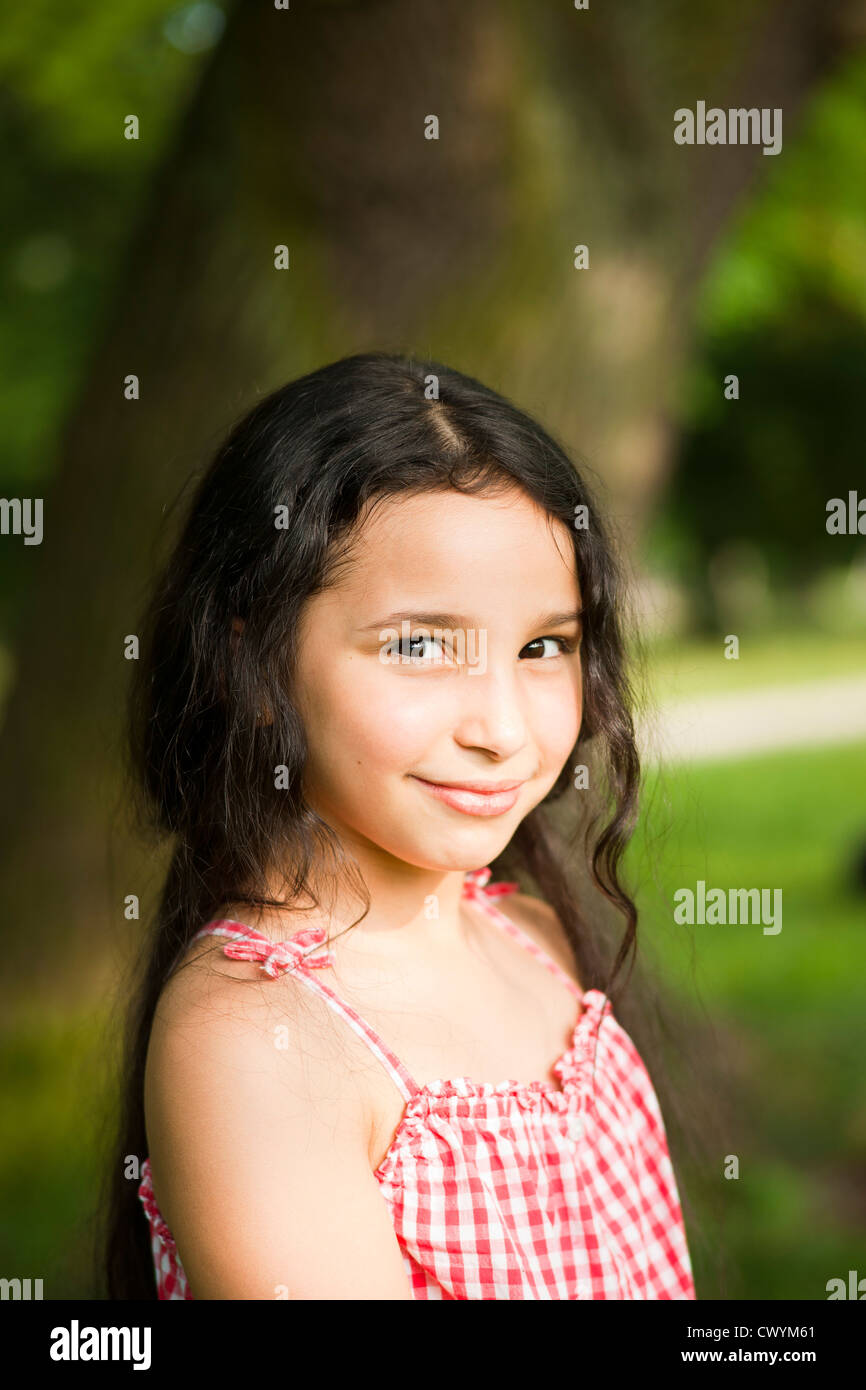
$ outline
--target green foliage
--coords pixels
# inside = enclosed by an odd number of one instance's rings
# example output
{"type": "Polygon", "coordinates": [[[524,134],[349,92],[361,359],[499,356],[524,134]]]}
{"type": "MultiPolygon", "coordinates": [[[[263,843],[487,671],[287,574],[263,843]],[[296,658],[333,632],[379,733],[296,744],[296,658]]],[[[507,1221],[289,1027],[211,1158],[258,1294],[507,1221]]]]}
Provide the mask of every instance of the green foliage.
{"type": "MultiPolygon", "coordinates": [[[[0,198],[4,211],[0,247],[4,271],[4,307],[0,319],[0,418],[4,444],[0,475],[1,496],[44,496],[55,470],[61,429],[86,377],[90,354],[112,301],[132,235],[146,207],[151,179],[165,157],[204,61],[223,24],[223,10],[215,4],[175,5],[166,0],[127,0],[120,6],[85,0],[58,8],[44,0],[21,5],[0,29],[0,116],[4,153],[0,174],[0,198]],[[124,139],[124,117],[139,116],[140,139],[124,139]]],[[[17,595],[28,576],[27,552],[20,546],[0,546],[0,631],[13,632],[19,618],[17,595]]]]}
{"type": "Polygon", "coordinates": [[[826,534],[826,501],[847,495],[864,477],[860,454],[863,384],[866,377],[866,184],[859,172],[859,153],[866,143],[866,60],[860,55],[814,96],[797,131],[789,133],[758,197],[748,201],[722,241],[702,287],[697,313],[698,339],[692,365],[680,384],[681,438],[672,483],[648,547],[652,563],[680,577],[694,602],[699,624],[708,629],[725,624],[718,586],[712,583],[713,558],[728,553],[735,566],[751,553],[761,556],[771,591],[801,588],[816,576],[850,562],[862,547],[862,537],[826,534]],[[739,378],[739,399],[725,399],[724,381],[732,373],[739,378]]]}
{"type": "Polygon", "coordinates": [[[4,486],[10,479],[32,482],[51,473],[50,440],[84,373],[88,347],[106,307],[120,261],[143,205],[150,177],[164,157],[203,60],[202,54],[182,51],[183,15],[196,10],[223,13],[214,5],[180,7],[165,0],[130,0],[121,7],[85,0],[62,9],[40,0],[19,8],[0,34],[0,119],[4,130],[2,254],[7,270],[7,297],[0,321],[0,415],[4,430],[4,486]],[[124,139],[124,117],[137,114],[141,128],[138,141],[124,139]]]}

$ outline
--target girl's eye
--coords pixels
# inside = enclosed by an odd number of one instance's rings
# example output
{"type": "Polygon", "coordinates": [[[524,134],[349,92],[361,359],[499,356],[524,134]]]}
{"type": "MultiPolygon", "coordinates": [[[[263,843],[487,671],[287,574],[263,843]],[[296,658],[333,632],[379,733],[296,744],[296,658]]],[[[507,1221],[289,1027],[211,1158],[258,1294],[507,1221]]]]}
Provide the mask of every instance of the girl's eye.
{"type": "MultiPolygon", "coordinates": [[[[389,650],[399,663],[419,666],[451,664],[452,653],[442,639],[429,636],[416,636],[395,641],[389,644],[389,650]]],[[[523,650],[521,655],[528,654],[533,658],[549,659],[576,652],[580,640],[570,640],[563,637],[552,637],[548,636],[533,640],[523,650]],[[555,650],[546,652],[542,649],[545,643],[555,644],[555,650]]]]}
{"type": "Polygon", "coordinates": [[[429,637],[415,637],[396,643],[400,658],[413,664],[421,664],[427,662],[440,662],[447,659],[447,654],[440,639],[429,637]],[[423,649],[425,647],[438,647],[440,655],[434,652],[430,655],[425,655],[423,649]]]}
{"type": "Polygon", "coordinates": [[[524,653],[529,652],[535,647],[534,656],[544,658],[545,654],[537,650],[544,642],[560,644],[559,650],[548,654],[555,657],[564,654],[570,654],[576,651],[578,643],[562,637],[544,637],[534,640],[523,649],[524,653]]]}

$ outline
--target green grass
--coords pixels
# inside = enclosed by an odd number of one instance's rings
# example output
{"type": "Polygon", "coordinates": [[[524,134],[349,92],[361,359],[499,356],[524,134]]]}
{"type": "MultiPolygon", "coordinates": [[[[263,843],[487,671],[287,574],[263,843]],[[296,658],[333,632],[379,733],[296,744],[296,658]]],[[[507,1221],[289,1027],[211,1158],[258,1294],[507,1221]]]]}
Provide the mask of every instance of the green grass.
{"type": "Polygon", "coordinates": [[[9,1277],[44,1279],[44,1298],[96,1297],[89,1264],[92,1216],[96,1205],[98,1176],[94,1148],[95,1134],[105,1112],[99,1086],[103,1017],[71,1008],[67,1016],[59,1016],[56,1007],[33,1006],[20,1014],[0,1037],[0,1104],[8,1119],[0,1152],[0,1187],[3,1193],[3,1220],[0,1238],[0,1264],[9,1277]]]}
{"type": "MultiPolygon", "coordinates": [[[[866,849],[866,744],[699,766],[680,765],[648,776],[644,819],[626,858],[632,881],[638,881],[642,942],[687,1008],[700,1008],[737,1039],[736,1053],[746,1058],[735,1100],[743,1162],[738,1180],[720,1180],[731,1269],[738,1284],[729,1297],[822,1298],[827,1280],[856,1266],[866,1272],[866,1086],[862,1077],[866,1038],[866,894],[854,882],[854,852],[866,849]],[[678,925],[673,921],[674,891],[695,887],[699,878],[710,888],[779,888],[782,892],[782,930],[765,936],[760,923],[678,925]]],[[[708,1271],[702,1297],[717,1297],[708,1271]]]]}
{"type": "Polygon", "coordinates": [[[844,676],[866,675],[866,636],[837,636],[815,631],[746,635],[741,638],[738,659],[725,659],[723,640],[658,645],[648,651],[649,677],[653,698],[657,703],[704,694],[719,694],[772,685],[804,683],[844,676]]]}

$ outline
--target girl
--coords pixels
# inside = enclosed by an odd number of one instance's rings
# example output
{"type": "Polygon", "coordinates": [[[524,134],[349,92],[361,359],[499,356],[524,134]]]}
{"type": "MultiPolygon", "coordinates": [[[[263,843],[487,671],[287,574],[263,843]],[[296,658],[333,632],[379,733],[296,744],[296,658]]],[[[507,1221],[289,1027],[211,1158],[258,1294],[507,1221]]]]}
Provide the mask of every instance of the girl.
{"type": "Polygon", "coordinates": [[[693,1299],[696,1292],[659,1102],[638,1051],[613,1010],[613,981],[634,943],[637,910],[617,880],[617,866],[635,819],[639,770],[628,703],[616,568],[602,521],[572,463],[537,423],[487,387],[441,364],[366,353],[330,364],[272,393],[235,427],[201,483],[148,614],[130,707],[131,769],[158,830],[173,837],[173,853],[130,1022],[126,1104],[116,1157],[107,1267],[110,1297],[228,1299],[693,1299]],[[615,962],[593,920],[599,893],[623,913],[628,926],[615,962]],[[563,823],[573,816],[589,878],[577,897],[567,877],[563,823]]]}

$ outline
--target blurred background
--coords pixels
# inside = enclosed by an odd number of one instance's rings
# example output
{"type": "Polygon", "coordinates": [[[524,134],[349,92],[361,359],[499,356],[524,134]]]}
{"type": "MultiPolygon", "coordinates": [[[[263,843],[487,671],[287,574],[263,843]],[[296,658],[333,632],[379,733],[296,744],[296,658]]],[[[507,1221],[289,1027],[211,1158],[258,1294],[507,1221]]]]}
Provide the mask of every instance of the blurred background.
{"type": "Polygon", "coordinates": [[[128,671],[122,649],[176,525],[175,501],[241,412],[287,379],[351,352],[378,348],[433,356],[485,381],[537,415],[581,464],[611,517],[635,591],[635,654],[645,658],[647,699],[639,719],[646,770],[645,811],[627,860],[644,945],[684,1012],[710,1018],[735,1084],[731,1150],[742,1160],[739,1180],[709,1175],[725,1212],[726,1276],[712,1258],[718,1232],[708,1216],[689,1229],[699,1298],[822,1299],[828,1279],[866,1268],[866,543],[861,533],[828,534],[827,502],[866,490],[861,432],[866,373],[866,5],[739,0],[708,7],[657,0],[579,10],[545,0],[290,4],[80,0],[62,9],[34,0],[8,14],[0,31],[3,220],[0,403],[3,498],[45,498],[42,544],[0,534],[0,890],[3,955],[0,1274],[45,1279],[45,1297],[101,1297],[88,1246],[99,1173],[98,1133],[109,1107],[116,986],[138,930],[123,914],[126,894],[153,901],[165,854],[135,841],[124,823],[119,722],[128,671]],[[782,888],[785,925],[776,936],[749,925],[684,929],[673,924],[673,892],[702,878],[708,886],[782,888]],[[783,148],[675,144],[673,111],[697,104],[783,110],[783,148]]]}

